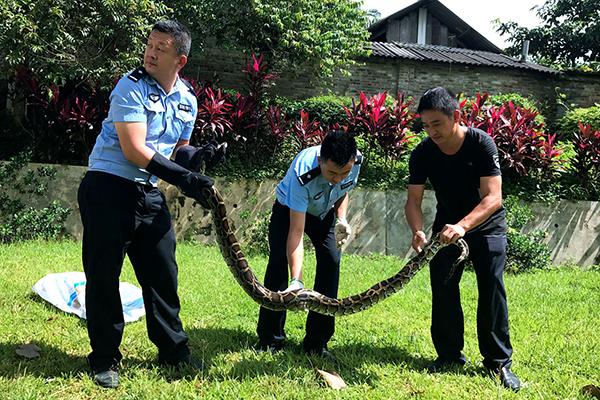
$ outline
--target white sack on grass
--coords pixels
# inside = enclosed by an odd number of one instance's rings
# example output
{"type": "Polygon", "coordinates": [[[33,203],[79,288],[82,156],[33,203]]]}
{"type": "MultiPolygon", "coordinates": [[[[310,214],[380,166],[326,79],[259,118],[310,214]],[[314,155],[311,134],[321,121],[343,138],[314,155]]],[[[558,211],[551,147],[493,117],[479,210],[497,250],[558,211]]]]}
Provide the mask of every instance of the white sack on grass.
{"type": "MultiPolygon", "coordinates": [[[[84,272],[65,272],[63,273],[55,273],[46,275],[33,286],[33,291],[41,297],[56,307],[68,313],[74,314],[83,319],[86,319],[85,300],[85,290],[86,280],[84,272]]],[[[141,289],[127,282],[120,282],[119,288],[125,322],[132,322],[137,320],[145,314],[141,289]]]]}

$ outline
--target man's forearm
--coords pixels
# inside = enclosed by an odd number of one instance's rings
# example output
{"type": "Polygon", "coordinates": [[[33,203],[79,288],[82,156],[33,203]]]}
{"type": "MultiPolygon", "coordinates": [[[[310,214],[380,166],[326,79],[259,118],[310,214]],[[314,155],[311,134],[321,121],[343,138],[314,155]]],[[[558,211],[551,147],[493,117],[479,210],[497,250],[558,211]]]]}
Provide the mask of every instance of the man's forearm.
{"type": "Polygon", "coordinates": [[[342,198],[338,199],[338,200],[335,205],[336,215],[338,219],[346,219],[347,215],[347,211],[349,202],[349,198],[347,192],[342,198]]]}
{"type": "Polygon", "coordinates": [[[419,231],[423,231],[423,217],[421,208],[411,203],[407,203],[405,210],[405,214],[407,222],[413,234],[419,231]]]}
{"type": "Polygon", "coordinates": [[[302,277],[302,268],[304,251],[303,248],[303,233],[299,234],[290,232],[286,245],[286,251],[291,277],[301,279],[302,277]]]}
{"type": "Polygon", "coordinates": [[[476,207],[466,216],[457,223],[459,225],[467,232],[471,230],[487,220],[489,217],[501,207],[502,203],[501,197],[489,195],[484,197],[476,207]]]}

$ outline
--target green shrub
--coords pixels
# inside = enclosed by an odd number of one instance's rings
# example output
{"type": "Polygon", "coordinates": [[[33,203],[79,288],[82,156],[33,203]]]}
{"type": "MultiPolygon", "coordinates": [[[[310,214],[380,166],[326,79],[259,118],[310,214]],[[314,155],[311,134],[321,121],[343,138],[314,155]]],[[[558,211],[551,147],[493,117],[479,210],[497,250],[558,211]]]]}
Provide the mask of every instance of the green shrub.
{"type": "Polygon", "coordinates": [[[575,108],[566,113],[558,122],[559,129],[563,136],[568,138],[572,137],[574,133],[579,131],[578,122],[591,125],[592,129],[596,130],[600,130],[600,106],[598,105],[586,108],[575,108]]]}
{"type": "Polygon", "coordinates": [[[506,271],[514,273],[547,268],[551,265],[550,255],[550,251],[547,245],[543,243],[545,232],[538,230],[526,234],[522,232],[523,227],[531,220],[533,214],[529,206],[514,196],[507,196],[504,202],[507,214],[506,219],[508,227],[507,237],[508,243],[507,252],[506,271]]]}
{"type": "Polygon", "coordinates": [[[50,240],[59,238],[65,234],[64,223],[71,210],[63,207],[55,201],[44,207],[39,208],[27,207],[22,200],[23,197],[36,198],[42,198],[46,193],[49,184],[55,177],[56,169],[47,167],[41,167],[36,170],[25,171],[30,155],[27,153],[23,153],[0,165],[0,243],[6,243],[25,240],[40,239],[50,240]]]}
{"type": "Polygon", "coordinates": [[[547,268],[551,265],[550,258],[550,252],[547,246],[541,243],[545,236],[544,231],[535,231],[529,234],[525,234],[509,228],[507,236],[508,243],[506,271],[515,273],[547,268]]]}
{"type": "MultiPolygon", "coordinates": [[[[264,255],[269,255],[268,230],[271,211],[266,212],[262,212],[258,215],[254,217],[252,224],[245,231],[242,239],[244,243],[244,251],[249,255],[255,255],[259,254],[264,255]]],[[[243,219],[249,218],[250,214],[246,217],[242,215],[243,219]]]]}
{"type": "Polygon", "coordinates": [[[527,109],[539,112],[538,103],[535,98],[525,97],[520,94],[516,93],[499,93],[497,94],[492,94],[489,99],[492,104],[496,106],[499,106],[504,103],[508,103],[510,100],[514,104],[527,109]]]}
{"type": "Polygon", "coordinates": [[[335,123],[342,123],[345,119],[346,115],[343,106],[349,107],[352,103],[352,97],[342,96],[326,95],[328,96],[318,96],[300,100],[295,100],[279,96],[274,97],[269,103],[279,106],[288,117],[299,118],[300,109],[308,112],[311,119],[316,119],[325,125],[329,125],[335,123]]]}
{"type": "Polygon", "coordinates": [[[524,203],[520,201],[518,197],[510,195],[503,200],[503,204],[506,210],[506,221],[508,226],[519,231],[532,219],[533,215],[531,208],[524,203]]]}

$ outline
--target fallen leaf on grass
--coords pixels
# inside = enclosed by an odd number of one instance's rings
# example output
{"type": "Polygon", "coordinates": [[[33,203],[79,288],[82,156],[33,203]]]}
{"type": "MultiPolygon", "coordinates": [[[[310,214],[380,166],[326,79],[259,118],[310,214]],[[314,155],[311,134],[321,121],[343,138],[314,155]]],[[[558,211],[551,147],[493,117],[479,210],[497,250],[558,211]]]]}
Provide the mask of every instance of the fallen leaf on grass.
{"type": "Polygon", "coordinates": [[[28,359],[31,359],[40,357],[40,353],[41,349],[36,345],[31,343],[27,344],[22,345],[16,349],[16,354],[20,356],[24,357],[28,359]]]}
{"type": "Polygon", "coordinates": [[[342,389],[348,387],[344,381],[340,376],[340,375],[333,371],[326,371],[317,369],[318,374],[320,375],[327,384],[329,386],[334,389],[342,389]]]}

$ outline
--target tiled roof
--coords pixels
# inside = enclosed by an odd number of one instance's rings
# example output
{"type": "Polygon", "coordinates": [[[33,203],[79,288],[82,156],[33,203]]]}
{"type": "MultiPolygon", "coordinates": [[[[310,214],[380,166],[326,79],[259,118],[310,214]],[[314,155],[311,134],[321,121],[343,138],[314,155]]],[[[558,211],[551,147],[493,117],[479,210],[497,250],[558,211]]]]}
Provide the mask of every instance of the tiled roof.
{"type": "Polygon", "coordinates": [[[408,43],[394,42],[390,43],[384,42],[371,42],[372,56],[391,58],[399,58],[424,61],[463,64],[494,67],[522,69],[554,74],[558,74],[559,71],[540,65],[529,62],[522,62],[515,58],[506,55],[483,51],[434,45],[423,45],[412,43],[408,43]]]}

